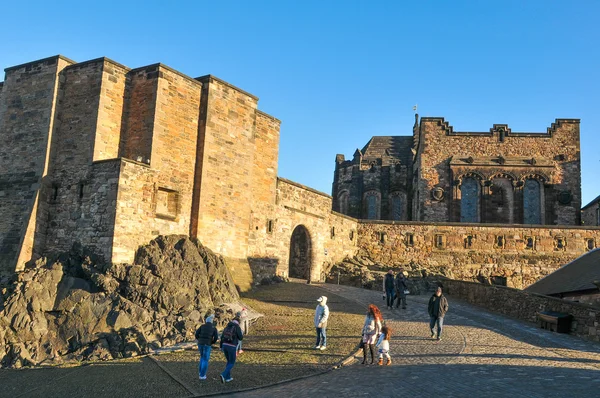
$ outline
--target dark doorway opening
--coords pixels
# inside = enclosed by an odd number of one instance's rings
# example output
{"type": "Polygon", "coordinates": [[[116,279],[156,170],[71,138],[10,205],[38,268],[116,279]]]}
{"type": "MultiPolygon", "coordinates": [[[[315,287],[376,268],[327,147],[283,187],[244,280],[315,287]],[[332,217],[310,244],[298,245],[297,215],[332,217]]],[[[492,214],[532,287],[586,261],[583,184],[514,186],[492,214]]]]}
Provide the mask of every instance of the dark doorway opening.
{"type": "Polygon", "coordinates": [[[310,279],[310,274],[312,259],[312,250],[310,238],[308,231],[303,225],[299,225],[294,230],[291,236],[289,258],[289,277],[295,278],[306,279],[310,279]]]}

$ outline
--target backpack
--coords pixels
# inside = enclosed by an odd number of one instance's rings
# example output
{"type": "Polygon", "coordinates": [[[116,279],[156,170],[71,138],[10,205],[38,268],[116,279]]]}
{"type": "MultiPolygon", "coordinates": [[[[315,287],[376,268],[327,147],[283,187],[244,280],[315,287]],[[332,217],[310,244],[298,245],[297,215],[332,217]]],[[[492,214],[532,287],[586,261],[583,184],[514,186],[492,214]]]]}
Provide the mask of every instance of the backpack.
{"type": "Polygon", "coordinates": [[[222,341],[228,343],[232,343],[234,339],[235,333],[235,324],[232,322],[230,322],[223,331],[222,336],[222,341]]]}

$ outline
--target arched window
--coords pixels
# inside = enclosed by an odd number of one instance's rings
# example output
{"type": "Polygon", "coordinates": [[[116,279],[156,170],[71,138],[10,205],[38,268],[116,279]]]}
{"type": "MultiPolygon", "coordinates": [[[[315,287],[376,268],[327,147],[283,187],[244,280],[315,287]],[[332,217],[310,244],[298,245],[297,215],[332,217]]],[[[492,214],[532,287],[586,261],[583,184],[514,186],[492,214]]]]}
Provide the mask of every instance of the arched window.
{"type": "Polygon", "coordinates": [[[523,199],[524,221],[525,224],[541,224],[541,202],[540,185],[538,181],[530,178],[526,180],[523,189],[523,199]]]}
{"type": "Polygon", "coordinates": [[[390,219],[396,221],[403,220],[404,208],[405,201],[404,198],[404,194],[400,192],[393,192],[390,197],[390,219]]]}
{"type": "Polygon", "coordinates": [[[372,220],[379,219],[379,193],[375,191],[370,191],[365,194],[365,210],[367,219],[372,220]]]}
{"type": "Polygon", "coordinates": [[[461,191],[461,200],[460,207],[461,205],[460,222],[466,222],[475,223],[479,222],[480,184],[475,178],[469,177],[463,179],[460,187],[461,191]]]}
{"type": "Polygon", "coordinates": [[[343,214],[348,214],[348,208],[349,194],[347,191],[344,191],[338,196],[339,212],[343,214]]]}

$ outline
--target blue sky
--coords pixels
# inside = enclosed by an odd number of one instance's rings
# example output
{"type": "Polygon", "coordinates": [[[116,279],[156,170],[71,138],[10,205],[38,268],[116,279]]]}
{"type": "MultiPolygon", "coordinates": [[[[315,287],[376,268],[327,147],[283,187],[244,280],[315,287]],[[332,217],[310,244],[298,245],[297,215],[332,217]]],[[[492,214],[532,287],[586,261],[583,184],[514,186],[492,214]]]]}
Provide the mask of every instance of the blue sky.
{"type": "Polygon", "coordinates": [[[545,131],[556,118],[581,118],[583,205],[600,194],[599,162],[600,92],[600,29],[596,26],[600,10],[599,1],[473,1],[280,1],[220,1],[126,2],[43,1],[9,2],[2,7],[0,64],[2,68],[60,53],[79,62],[105,55],[132,68],[160,61],[193,77],[211,73],[260,97],[259,108],[282,120],[279,168],[279,175],[331,194],[335,154],[342,153],[348,158],[373,135],[410,135],[414,117],[412,106],[418,103],[420,116],[444,116],[456,130],[486,131],[495,123],[506,123],[515,131],[545,131]]]}

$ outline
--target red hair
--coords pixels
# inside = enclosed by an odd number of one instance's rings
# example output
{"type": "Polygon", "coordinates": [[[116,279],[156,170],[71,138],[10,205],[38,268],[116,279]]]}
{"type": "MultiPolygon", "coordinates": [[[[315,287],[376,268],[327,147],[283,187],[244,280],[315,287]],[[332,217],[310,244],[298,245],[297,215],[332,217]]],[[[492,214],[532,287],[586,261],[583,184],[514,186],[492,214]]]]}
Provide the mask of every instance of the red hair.
{"type": "Polygon", "coordinates": [[[372,314],[375,319],[381,321],[383,320],[383,318],[379,309],[376,305],[372,304],[370,304],[368,308],[369,313],[372,314]]]}

